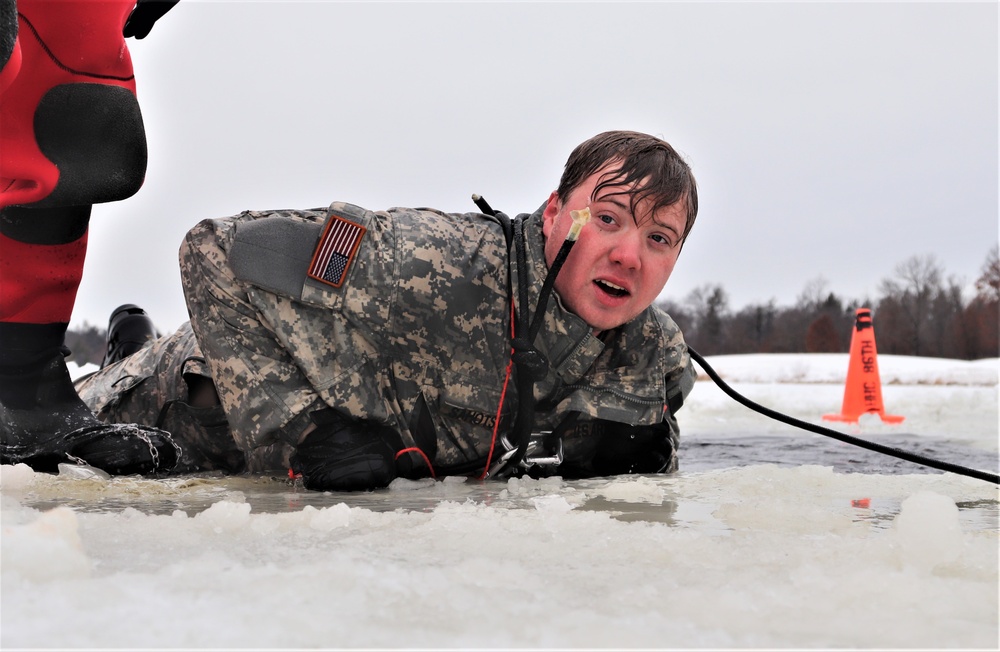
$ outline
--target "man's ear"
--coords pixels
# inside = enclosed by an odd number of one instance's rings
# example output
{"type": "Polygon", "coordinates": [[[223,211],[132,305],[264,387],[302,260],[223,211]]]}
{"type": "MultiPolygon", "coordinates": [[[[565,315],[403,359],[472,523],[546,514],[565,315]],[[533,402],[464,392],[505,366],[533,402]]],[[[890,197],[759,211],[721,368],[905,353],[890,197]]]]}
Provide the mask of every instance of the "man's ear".
{"type": "Polygon", "coordinates": [[[548,238],[553,228],[556,216],[558,215],[561,208],[561,203],[557,191],[552,191],[543,212],[543,235],[548,238]]]}

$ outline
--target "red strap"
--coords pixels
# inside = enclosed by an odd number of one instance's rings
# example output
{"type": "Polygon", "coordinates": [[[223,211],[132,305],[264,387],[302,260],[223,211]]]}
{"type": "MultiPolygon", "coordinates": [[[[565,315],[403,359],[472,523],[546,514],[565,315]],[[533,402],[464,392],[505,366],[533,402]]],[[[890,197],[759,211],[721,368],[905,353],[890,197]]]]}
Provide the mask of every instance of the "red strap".
{"type": "Polygon", "coordinates": [[[433,467],[427,455],[418,447],[411,447],[400,450],[396,453],[394,459],[397,459],[405,453],[416,453],[421,457],[422,457],[430,472],[431,477],[436,479],[436,475],[433,467]]]}
{"type": "MultiPolygon", "coordinates": [[[[512,348],[506,369],[504,381],[498,406],[488,455],[485,467],[478,479],[485,479],[489,471],[491,464],[501,420],[502,410],[513,366],[513,357],[514,351],[512,348]]],[[[513,299],[511,305],[511,336],[512,340],[514,336],[514,327],[515,313],[513,299]]]]}

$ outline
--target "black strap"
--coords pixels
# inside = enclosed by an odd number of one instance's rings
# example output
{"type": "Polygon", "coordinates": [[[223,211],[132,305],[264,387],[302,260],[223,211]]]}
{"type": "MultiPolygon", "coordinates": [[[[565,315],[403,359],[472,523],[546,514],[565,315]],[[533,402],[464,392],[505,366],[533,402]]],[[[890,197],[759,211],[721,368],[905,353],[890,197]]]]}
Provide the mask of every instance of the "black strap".
{"type": "MultiPolygon", "coordinates": [[[[508,293],[513,301],[516,293],[517,307],[514,318],[514,336],[512,340],[512,358],[516,369],[515,379],[518,401],[511,439],[517,446],[516,451],[498,472],[500,474],[519,465],[523,459],[529,445],[535,419],[535,409],[534,384],[548,373],[549,364],[544,355],[532,345],[547,304],[548,290],[541,295],[534,323],[529,320],[530,315],[528,286],[525,280],[527,268],[527,258],[524,228],[528,215],[520,214],[512,221],[503,213],[495,210],[480,195],[473,195],[473,200],[484,213],[496,219],[502,226],[507,242],[509,260],[512,246],[519,275],[515,286],[508,264],[508,293]]],[[[551,286],[551,280],[547,277],[546,282],[551,286]]]]}
{"type": "MultiPolygon", "coordinates": [[[[516,416],[513,426],[512,441],[516,442],[517,448],[500,472],[517,467],[523,459],[529,446],[535,419],[535,406],[534,384],[546,376],[549,368],[549,363],[543,354],[534,347],[533,342],[536,331],[532,332],[529,326],[528,288],[526,280],[527,260],[524,227],[526,216],[520,215],[514,222],[514,246],[518,269],[517,289],[518,299],[518,310],[516,315],[514,337],[512,342],[513,358],[516,368],[516,381],[518,400],[516,416]]],[[[536,309],[536,317],[546,309],[546,296],[542,296],[536,309]]]]}

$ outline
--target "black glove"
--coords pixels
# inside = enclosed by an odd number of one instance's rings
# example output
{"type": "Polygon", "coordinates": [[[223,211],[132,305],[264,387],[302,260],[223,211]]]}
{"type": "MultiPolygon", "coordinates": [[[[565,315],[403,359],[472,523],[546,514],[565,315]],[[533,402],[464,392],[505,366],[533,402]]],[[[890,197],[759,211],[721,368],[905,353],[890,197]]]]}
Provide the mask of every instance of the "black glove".
{"type": "Polygon", "coordinates": [[[319,491],[365,491],[387,486],[396,476],[395,465],[395,453],[402,445],[398,434],[392,428],[368,422],[349,419],[331,408],[312,413],[311,418],[317,426],[297,447],[291,458],[293,472],[301,474],[306,488],[319,491]]]}
{"type": "Polygon", "coordinates": [[[647,474],[662,473],[676,470],[676,456],[673,444],[669,436],[669,427],[665,424],[653,426],[630,426],[626,424],[605,421],[602,435],[593,460],[593,468],[597,476],[603,476],[627,474],[647,474]]]}
{"type": "Polygon", "coordinates": [[[123,28],[123,36],[141,39],[148,35],[152,28],[154,23],[172,8],[180,0],[137,0],[136,6],[130,14],[123,28]]]}

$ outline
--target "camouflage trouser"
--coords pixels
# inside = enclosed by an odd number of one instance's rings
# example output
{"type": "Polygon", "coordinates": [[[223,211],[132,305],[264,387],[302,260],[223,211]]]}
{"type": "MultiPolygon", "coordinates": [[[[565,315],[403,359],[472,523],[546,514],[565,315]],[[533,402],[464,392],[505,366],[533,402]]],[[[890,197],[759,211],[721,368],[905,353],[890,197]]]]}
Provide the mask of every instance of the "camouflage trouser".
{"type": "Polygon", "coordinates": [[[81,397],[102,421],[113,423],[137,423],[161,428],[170,432],[183,453],[173,472],[179,473],[206,470],[221,470],[233,473],[242,471],[246,466],[244,457],[230,433],[223,407],[195,407],[188,402],[189,386],[199,377],[210,380],[208,370],[189,325],[185,324],[174,334],[152,342],[131,356],[77,381],[76,388],[81,397]]]}

